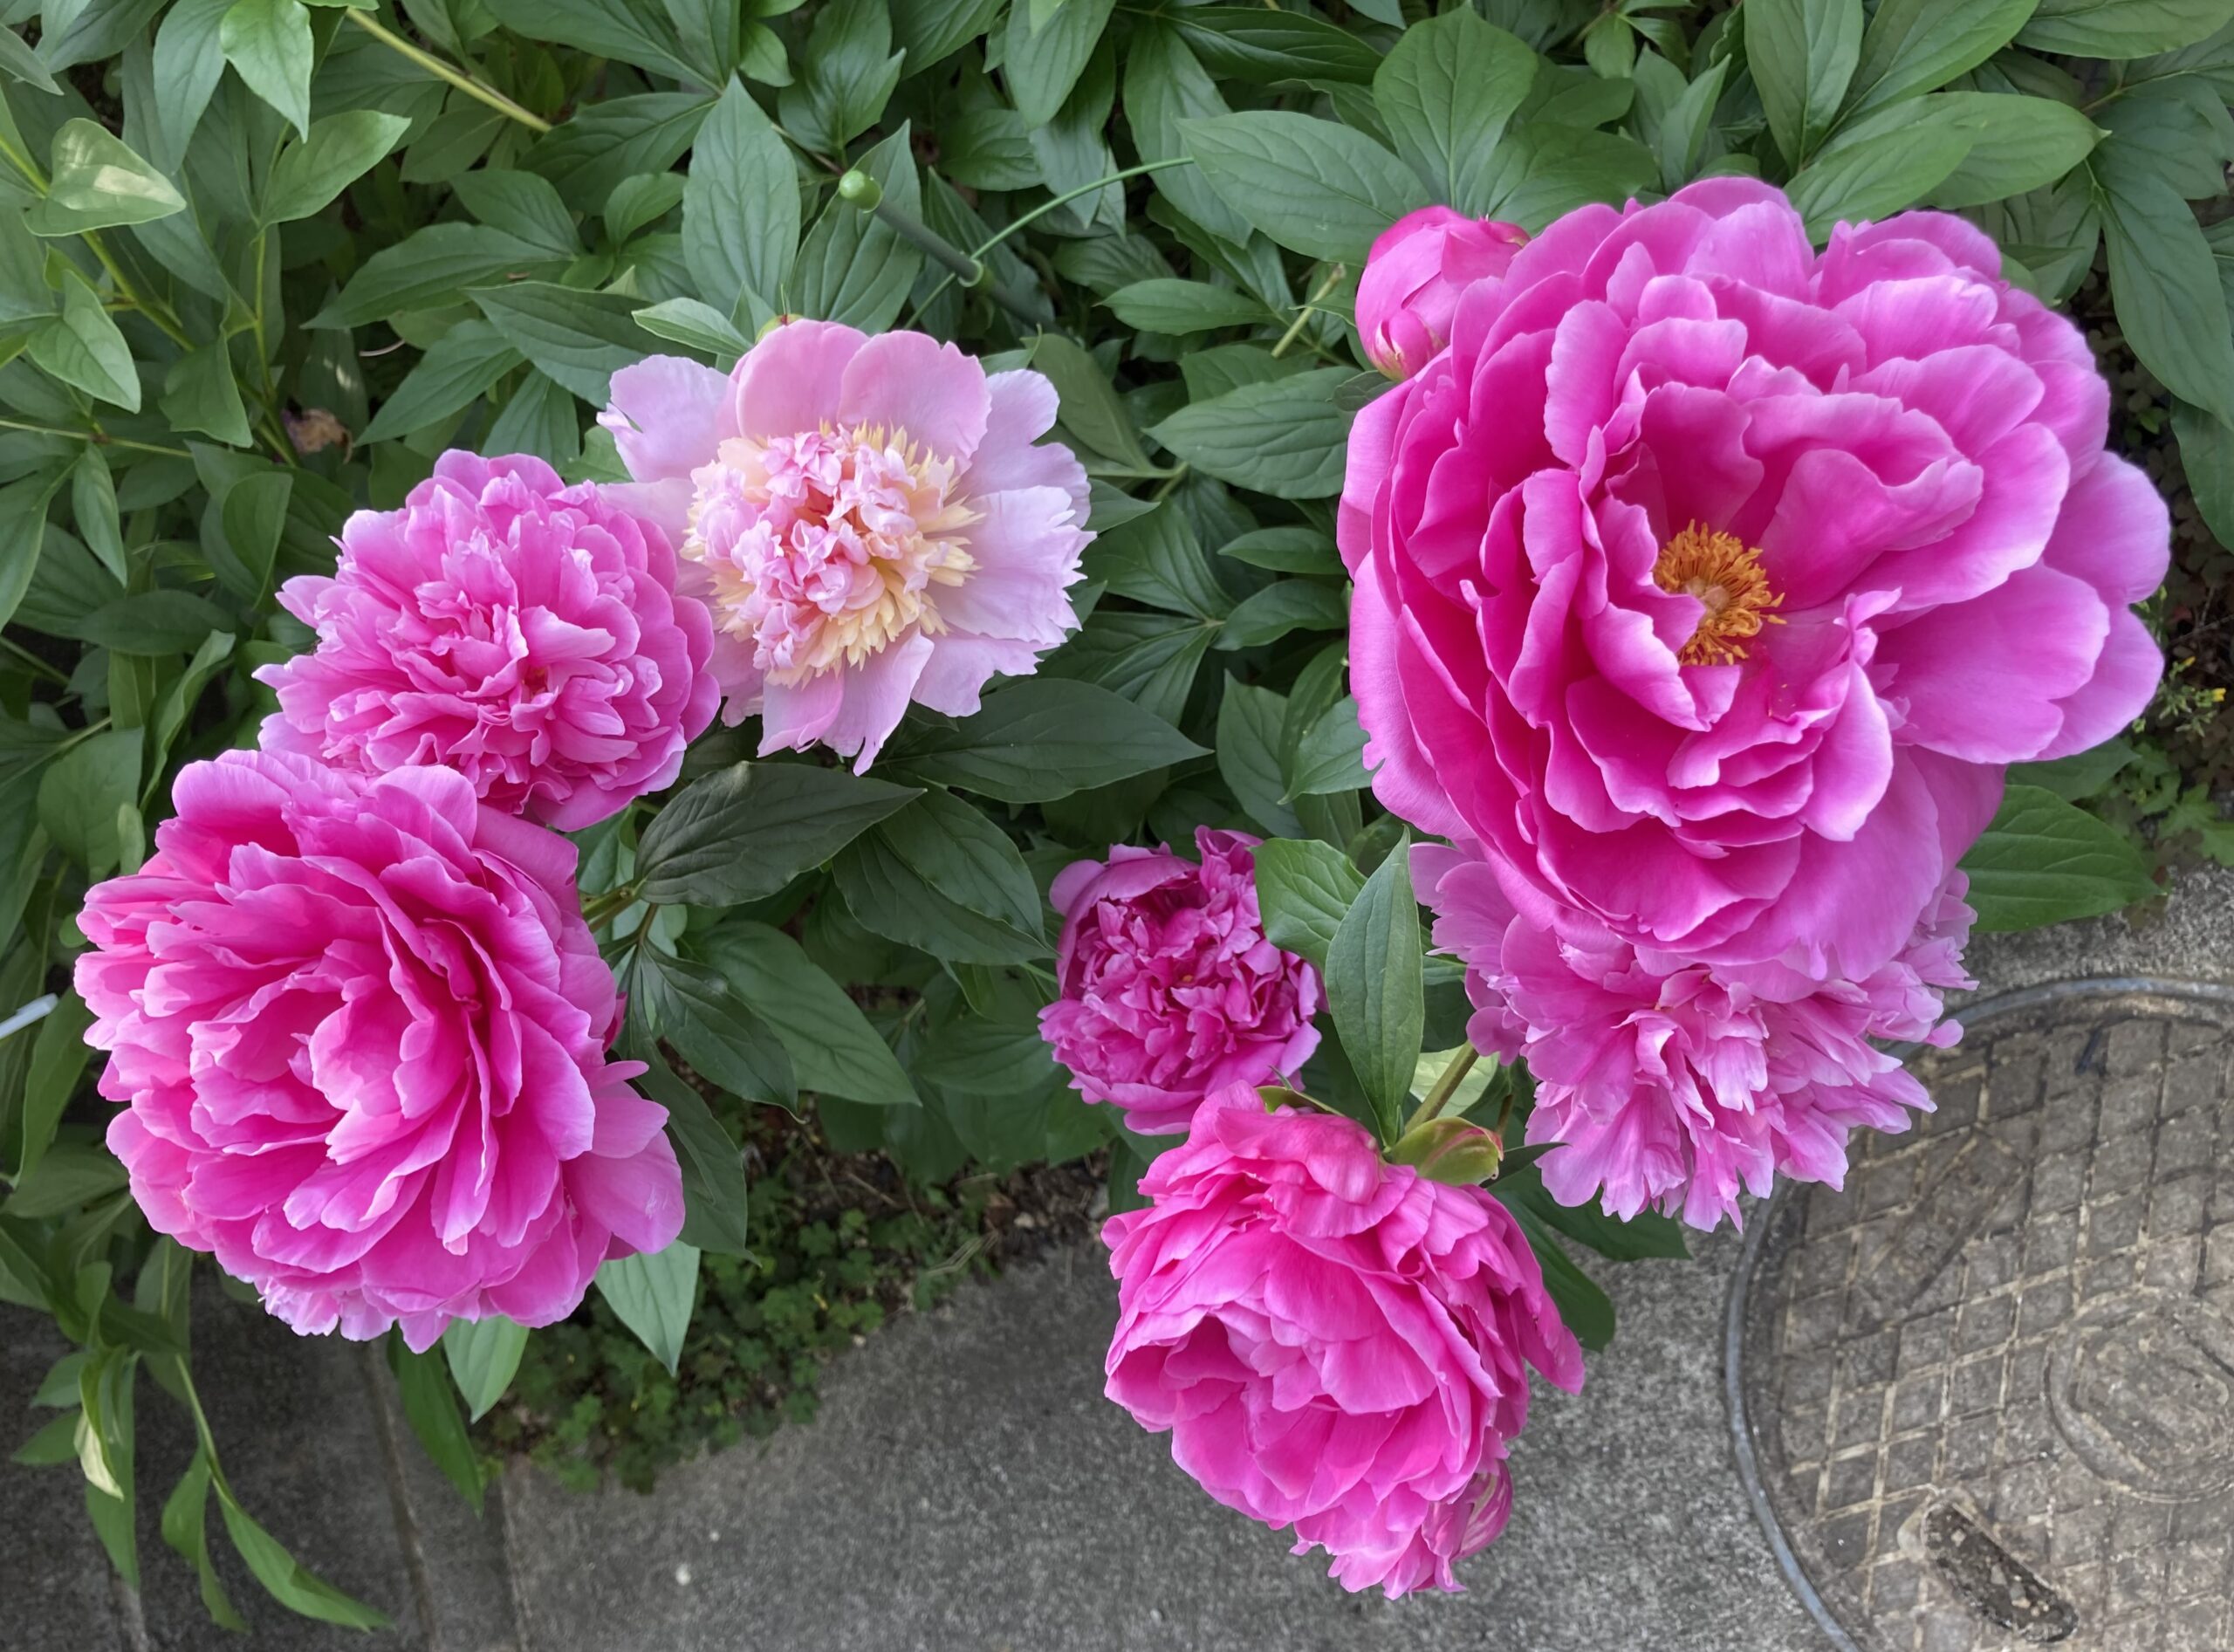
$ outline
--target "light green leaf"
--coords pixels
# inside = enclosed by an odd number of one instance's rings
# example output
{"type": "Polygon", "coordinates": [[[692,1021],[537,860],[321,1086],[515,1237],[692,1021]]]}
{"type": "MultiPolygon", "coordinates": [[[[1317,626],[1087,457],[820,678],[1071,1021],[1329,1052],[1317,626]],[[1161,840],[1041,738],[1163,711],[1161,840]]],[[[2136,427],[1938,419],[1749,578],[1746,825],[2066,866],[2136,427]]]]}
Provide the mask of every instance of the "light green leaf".
{"type": "Polygon", "coordinates": [[[180,212],[187,203],[169,181],[120,140],[91,120],[72,119],[56,132],[51,147],[51,182],[48,194],[24,214],[24,222],[35,236],[64,236],[114,226],[142,223],[180,212]]]}
{"type": "Polygon", "coordinates": [[[637,323],[645,332],[724,360],[726,366],[750,350],[752,343],[724,314],[698,299],[676,297],[634,312],[637,323]]]}
{"type": "Polygon", "coordinates": [[[697,1304],[698,1247],[677,1240],[654,1257],[618,1257],[597,1270],[597,1294],[668,1371],[671,1378],[683,1354],[683,1340],[690,1333],[690,1312],[697,1304]]]}
{"type": "Polygon", "coordinates": [[[220,1627],[244,1633],[249,1627],[235,1607],[210,1558],[206,1520],[211,1474],[208,1457],[198,1448],[188,1469],[161,1510],[160,1527],[164,1542],[187,1559],[196,1570],[203,1607],[220,1627]]]}
{"type": "Polygon", "coordinates": [[[1253,111],[1180,122],[1182,138],[1210,183],[1231,208],[1275,242],[1309,257],[1345,262],[1352,271],[1360,270],[1373,240],[1401,215],[1426,202],[1426,190],[1409,168],[1369,137],[1349,127],[1298,113],[1253,111]]]}
{"type": "Polygon", "coordinates": [[[299,0],[235,0],[219,24],[219,39],[223,53],[251,91],[306,136],[310,123],[310,84],[313,64],[313,46],[308,11],[299,0]]]}
{"type": "Polygon", "coordinates": [[[72,268],[62,279],[62,313],[39,325],[29,336],[26,352],[32,362],[63,382],[108,403],[137,412],[141,398],[140,380],[127,344],[92,287],[72,268]]]}
{"type": "Polygon", "coordinates": [[[476,1321],[454,1320],[442,1333],[442,1346],[453,1379],[472,1420],[476,1422],[490,1411],[509,1388],[528,1342],[529,1329],[502,1315],[492,1315],[476,1321]]]}
{"type": "Polygon", "coordinates": [[[1838,223],[1858,223],[1883,218],[1921,202],[1951,175],[1970,151],[1970,134],[1950,127],[1924,125],[1891,132],[1823,154],[1793,177],[1785,192],[1793,208],[1801,214],[1812,239],[1821,243],[1838,223]]]}
{"type": "Polygon", "coordinates": [[[800,202],[796,164],[782,138],[741,84],[732,80],[696,136],[683,199],[682,254],[702,295],[724,314],[733,312],[740,292],[749,291],[772,305],[778,305],[785,292],[800,234],[800,202]]]}
{"type": "Polygon", "coordinates": [[[304,325],[315,328],[353,327],[456,298],[469,289],[529,275],[556,272],[562,262],[547,250],[497,228],[450,221],[428,226],[366,259],[341,291],[304,325]]]}
{"type": "Polygon", "coordinates": [[[2019,930],[2107,913],[2159,894],[2144,858],[2130,837],[2040,787],[2015,784],[2008,788],[1996,818],[1960,863],[1970,881],[1966,900],[1977,914],[1976,929],[1986,932],[2019,930]]]}
{"type": "Polygon", "coordinates": [[[316,120],[303,140],[285,146],[274,164],[264,202],[262,220],[268,224],[294,221],[319,212],[394,147],[411,125],[404,117],[367,110],[353,110],[316,120]]]}
{"type": "Polygon", "coordinates": [[[348,1628],[372,1630],[390,1628],[389,1620],[380,1613],[349,1597],[313,1574],[250,1518],[221,1484],[217,1488],[221,1511],[230,1539],[247,1566],[275,1600],[301,1615],[348,1628]]]}
{"type": "Polygon", "coordinates": [[[252,435],[227,349],[221,342],[188,350],[169,366],[158,405],[164,417],[175,428],[203,433],[235,447],[251,446],[252,435]]]}
{"type": "Polygon", "coordinates": [[[387,1356],[406,1419],[433,1462],[478,1512],[484,1491],[479,1457],[459,1407],[457,1392],[442,1359],[432,1352],[413,1353],[397,1335],[389,1337],[387,1356]]]}

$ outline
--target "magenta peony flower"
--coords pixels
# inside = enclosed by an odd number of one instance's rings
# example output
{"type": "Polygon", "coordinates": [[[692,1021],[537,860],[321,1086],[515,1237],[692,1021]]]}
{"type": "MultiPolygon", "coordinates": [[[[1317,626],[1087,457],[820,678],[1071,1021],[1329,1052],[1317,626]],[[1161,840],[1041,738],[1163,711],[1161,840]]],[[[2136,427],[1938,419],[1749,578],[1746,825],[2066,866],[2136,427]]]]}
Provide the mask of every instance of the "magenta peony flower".
{"type": "Polygon", "coordinates": [[[2155,589],[2168,562],[2167,510],[2143,473],[2104,450],[2108,392],[2075,327],[2000,279],[1992,243],[1958,218],[1926,212],[1835,233],[1819,256],[1779,192],[1748,179],[1718,179],[1626,214],[1595,206],[1568,214],[1461,299],[1445,353],[1360,414],[1352,436],[1338,534],[1355,578],[1352,668],[1378,795],[1394,811],[1437,835],[1476,839],[1551,901],[1587,912],[1625,939],[1721,966],[1781,962],[1813,978],[1867,979],[1897,954],[1996,805],[2003,764],[2077,752],[2118,731],[2147,704],[2162,661],[2130,605],[2155,589]]]}
{"type": "Polygon", "coordinates": [[[1152,1206],[1112,1217],[1103,1228],[1120,1289],[1120,1318],[1107,1363],[1107,1394],[1152,1432],[1171,1431],[1175,1461],[1218,1500],[1276,1528],[1292,1525],[1299,1553],[1321,1546],[1334,1557],[1331,1573],[1353,1592],[1378,1585],[1391,1597],[1428,1586],[1456,1591],[1453,1563],[1484,1548],[1504,1527],[1511,1496],[1504,1458],[1527,1417],[1530,1363],[1570,1392],[1582,1383],[1580,1352],[1544,1289],[1540,1269],[1511,1216],[1481,1188],[1440,1183],[1381,1161],[1367,1130],[1347,1118],[1284,1108],[1267,1113],[1249,1085],[1235,1084],[1205,1099],[1187,1141],[1157,1158],[1141,1183],[1152,1206]]]}
{"type": "Polygon", "coordinates": [[[261,744],[371,774],[424,764],[463,772],[489,805],[567,831],[592,825],[677,778],[686,744],[710,723],[719,691],[709,668],[712,625],[701,604],[675,593],[675,558],[660,529],[631,515],[594,483],[566,487],[547,464],[528,455],[490,459],[451,450],[397,511],[354,513],[344,527],[335,575],[290,579],[278,594],[282,606],[319,634],[317,649],[255,674],[277,691],[282,710],[264,723],[261,744]]]}
{"type": "Polygon", "coordinates": [[[1356,324],[1368,359],[1388,377],[1403,380],[1447,345],[1460,293],[1477,281],[1502,277],[1529,236],[1519,226],[1490,219],[1473,220],[1449,207],[1436,204],[1406,214],[1375,238],[1356,292],[1356,324]]]}
{"type": "Polygon", "coordinates": [[[469,781],[449,768],[416,765],[369,778],[288,753],[230,751],[182,771],[154,855],[139,872],[94,887],[79,922],[94,948],[77,961],[76,988],[97,1017],[87,1042],[111,1053],[100,1093],[127,1105],[107,1134],[149,1223],[257,1288],[270,1311],[300,1332],[370,1339],[399,1322],[414,1349],[428,1347],[449,1321],[500,1314],[538,1326],[572,1312],[603,1260],[673,1243],[683,1219],[679,1169],[661,1128],[666,1114],[627,1083],[641,1066],[606,1059],[618,1011],[613,982],[576,906],[574,848],[558,835],[476,803],[469,781]]]}
{"type": "Polygon", "coordinates": [[[762,753],[823,743],[867,767],[912,701],[957,717],[977,710],[983,685],[996,674],[1024,675],[1079,622],[1066,592],[1079,579],[1089,497],[1083,468],[1060,444],[1034,445],[1056,421],[1057,396],[1045,376],[1024,370],[987,375],[976,360],[917,332],[868,337],[833,323],[792,320],[764,335],[728,377],[677,357],[654,357],[613,375],[613,404],[603,415],[648,509],[675,533],[715,612],[725,721],[763,716],[762,753]]]}
{"type": "Polygon", "coordinates": [[[1057,956],[1059,997],[1041,1011],[1041,1031],[1083,1097],[1123,1107],[1132,1128],[1148,1134],[1183,1133],[1205,1093],[1232,1082],[1252,1086],[1283,1081],[1299,1070],[1319,1042],[1312,1021],[1323,999],[1319,977],[1309,963],[1264,938],[1254,882],[1253,836],[1197,828],[1198,866],[1170,851],[1114,846],[1107,862],[1077,861],[1055,878],[1050,901],[1065,919],[1057,956]]]}
{"type": "Polygon", "coordinates": [[[1627,943],[1586,914],[1544,907],[1524,881],[1510,879],[1524,905],[1517,909],[1494,862],[1436,846],[1415,849],[1415,871],[1438,915],[1434,939],[1464,961],[1477,1014],[1468,1030],[1474,1043],[1508,1059],[1525,1055],[1538,1086],[1526,1141],[1562,1144],[1538,1162],[1548,1191],[1567,1205],[1600,1197],[1607,1212],[1624,1220],[1650,1206],[1705,1230],[1739,1217],[1738,1188],[1765,1196],[1776,1174],[1842,1187],[1849,1132],[1860,1127],[1898,1134],[1932,1103],[1921,1084],[1875,1040],[1955,1044],[1960,1026],[1941,1019],[1941,991],[1974,987],[1959,957],[1972,917],[1959,871],[1938,894],[1899,955],[1861,980],[1813,981],[1778,964],[1724,970],[1627,943]]]}

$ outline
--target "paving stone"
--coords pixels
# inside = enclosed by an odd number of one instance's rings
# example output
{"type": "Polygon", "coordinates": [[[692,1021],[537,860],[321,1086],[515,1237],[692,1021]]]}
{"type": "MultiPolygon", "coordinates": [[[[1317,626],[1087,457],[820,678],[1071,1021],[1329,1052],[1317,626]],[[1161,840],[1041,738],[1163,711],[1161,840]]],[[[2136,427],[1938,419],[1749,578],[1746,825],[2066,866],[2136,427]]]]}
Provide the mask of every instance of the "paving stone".
{"type": "Polygon", "coordinates": [[[649,1499],[615,1489],[585,1498],[529,1470],[505,1484],[508,1545],[531,1652],[1251,1652],[1388,1649],[1389,1652],[1817,1652],[1824,1644],[1785,1585],[1733,1479],[1720,1382],[1721,1289],[1737,1251],[1725,1234],[1691,1262],[1638,1265],[1613,1280],[1624,1323],[1579,1398],[1543,1391],[1514,1457],[1515,1512],[1505,1537],[1462,1569],[1470,1594],[1390,1601],[1347,1594],[1324,1577],[1325,1559],[1288,1558],[1284,1540],[1211,1502],[1169,1461],[1168,1441],[1144,1435],[1099,1392],[1114,1293],[1099,1254],[1083,1247],[967,1293],[942,1313],[896,1325],[833,1369],[818,1422],[670,1473],[649,1499]]]}
{"type": "Polygon", "coordinates": [[[70,1347],[42,1316],[0,1305],[0,1652],[122,1652],[108,1565],[82,1511],[81,1476],[72,1464],[33,1469],[9,1462],[13,1452],[56,1413],[28,1407],[49,1368],[70,1347]]]}
{"type": "Polygon", "coordinates": [[[1823,1193],[1797,1189],[1777,1209],[1745,1304],[1741,1377],[1770,1505],[1826,1611],[1865,1652],[1987,1652],[2021,1641],[2100,1652],[2187,1645],[2234,1649],[2234,1321],[2205,1299],[2203,1257],[2217,1235],[2212,1169],[2234,1147],[2234,1000],[2114,988],[2037,998],[1972,1018],[1961,1052],[1918,1063],[1928,1085],[1943,1067],[1984,1074],[1973,1114],[1928,1120],[1908,1137],[1861,1136],[1838,1210],[1884,1208],[1894,1223],[1882,1254],[1837,1279],[1813,1250],[1850,1262],[1808,1211],[1823,1193]],[[2055,1130],[2032,1129],[2031,1099],[2046,1074],[2055,1130]],[[2012,1093],[2024,1128],[2004,1130],[2004,1096],[2012,1093]],[[1826,1404],[1840,1423],[1827,1440],[1814,1425],[1826,1404]],[[1832,1392],[1820,1389],[1820,1352],[1831,1354],[1832,1392]],[[2203,1064],[2214,1074],[2213,1100],[2199,1094],[2203,1064]],[[1796,1343],[1817,1354],[1804,1366],[1790,1358],[1796,1343]]]}

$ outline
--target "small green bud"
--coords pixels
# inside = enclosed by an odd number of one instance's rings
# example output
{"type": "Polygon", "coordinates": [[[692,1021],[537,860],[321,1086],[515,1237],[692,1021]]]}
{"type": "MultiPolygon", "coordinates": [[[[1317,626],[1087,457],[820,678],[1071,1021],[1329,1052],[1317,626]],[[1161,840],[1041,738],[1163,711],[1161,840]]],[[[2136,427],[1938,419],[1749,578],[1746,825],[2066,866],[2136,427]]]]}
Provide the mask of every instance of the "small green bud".
{"type": "Polygon", "coordinates": [[[1495,1133],[1463,1118],[1439,1115],[1415,1126],[1395,1142],[1388,1155],[1392,1162],[1413,1166],[1423,1177],[1456,1185],[1481,1184],[1497,1176],[1502,1156],[1502,1144],[1495,1133]]]}

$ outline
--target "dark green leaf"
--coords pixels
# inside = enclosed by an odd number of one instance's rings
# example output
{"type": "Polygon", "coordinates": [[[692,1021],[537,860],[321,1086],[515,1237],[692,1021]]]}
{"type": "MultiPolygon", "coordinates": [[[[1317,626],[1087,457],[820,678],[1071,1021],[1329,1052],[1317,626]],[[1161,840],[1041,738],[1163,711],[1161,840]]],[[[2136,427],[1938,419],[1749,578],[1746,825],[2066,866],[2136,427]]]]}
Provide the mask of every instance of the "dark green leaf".
{"type": "Polygon", "coordinates": [[[731,992],[725,979],[712,968],[648,948],[640,951],[633,979],[648,1025],[707,1080],[746,1100],[792,1107],[797,1103],[797,1080],[788,1053],[771,1029],[731,992]]]}
{"type": "Polygon", "coordinates": [[[1376,1114],[1377,1131],[1385,1143],[1395,1141],[1418,1058],[1424,1022],[1422,940],[1406,840],[1384,858],[1341,920],[1327,949],[1325,973],[1328,1003],[1338,1035],[1376,1114]]]}
{"type": "Polygon", "coordinates": [[[1253,593],[1233,609],[1217,641],[1220,648],[1235,649],[1264,646],[1298,629],[1326,631],[1344,629],[1347,622],[1347,605],[1342,591],[1325,584],[1304,579],[1282,579],[1253,593]]]}
{"type": "Polygon", "coordinates": [[[1865,31],[1846,110],[1847,119],[1943,86],[1977,66],[2006,45],[2033,13],[2040,0],[1882,0],[1865,31]]]}
{"type": "Polygon", "coordinates": [[[1751,0],[1742,11],[1747,58],[1772,136],[1788,163],[1797,171],[1813,154],[1836,115],[1860,60],[1865,20],[1862,0],[1751,0]]]}
{"type": "Polygon", "coordinates": [[[801,872],[822,863],[867,827],[909,802],[918,793],[911,788],[798,763],[741,763],[693,784],[661,810],[644,833],[636,857],[643,898],[659,904],[733,905],[772,895],[801,872]]]}
{"type": "Polygon", "coordinates": [[[1193,402],[1152,429],[1155,439],[1192,466],[1222,480],[1285,498],[1320,498],[1337,494],[1341,485],[1349,428],[1356,411],[1385,386],[1377,376],[1329,367],[1240,387],[1208,401],[1193,402]]]}
{"type": "Polygon", "coordinates": [[[405,1416],[429,1457],[477,1511],[482,1505],[483,1487],[478,1456],[458,1404],[458,1395],[442,1359],[432,1352],[414,1354],[398,1336],[390,1336],[387,1355],[405,1416]]]}
{"type": "Polygon", "coordinates": [[[1344,261],[1352,271],[1360,269],[1371,242],[1397,217],[1426,202],[1426,189],[1404,163],[1365,134],[1330,121],[1285,111],[1253,111],[1181,121],[1181,136],[1210,183],[1231,208],[1275,242],[1312,257],[1344,261]]]}
{"type": "Polygon", "coordinates": [[[1089,61],[1114,10],[1114,0],[1066,0],[1058,11],[1036,26],[1030,5],[1012,4],[1004,41],[1004,72],[1015,106],[1029,127],[1052,122],[1089,61]]]}
{"type": "Polygon", "coordinates": [[[462,296],[468,289],[556,270],[558,260],[549,250],[491,226],[456,222],[430,225],[367,258],[339,296],[305,324],[311,327],[353,327],[462,296]]]}
{"type": "Polygon", "coordinates": [[[1047,943],[996,920],[978,915],[941,895],[873,832],[856,839],[837,858],[833,870],[847,909],[860,927],[950,963],[1004,965],[1028,963],[1047,955],[1047,943]]]}
{"type": "Polygon", "coordinates": [[[1040,897],[1030,871],[1012,840],[980,810],[935,788],[872,828],[880,841],[937,893],[964,908],[1013,929],[1028,939],[1043,939],[1040,897]]]}
{"type": "Polygon", "coordinates": [[[139,730],[110,730],[82,739],[46,769],[38,788],[38,805],[40,821],[55,845],[98,879],[117,867],[120,852],[117,828],[119,809],[137,801],[143,737],[139,730]]]}
{"type": "Polygon", "coordinates": [[[209,1546],[206,1516],[211,1478],[209,1458],[199,1449],[164,1505],[161,1517],[161,1532],[165,1543],[188,1560],[196,1571],[203,1607],[215,1622],[227,1629],[245,1632],[249,1627],[233,1605],[212,1561],[209,1546]]]}
{"type": "Polygon", "coordinates": [[[803,1088],[877,1106],[916,1106],[920,1100],[891,1049],[845,990],[811,960],[792,937],[764,924],[733,920],[716,928],[700,946],[701,955],[726,977],[737,996],[768,1022],[789,1051],[803,1088]]]}
{"type": "Polygon", "coordinates": [[[1950,127],[1926,125],[1890,132],[1824,154],[1793,177],[1786,192],[1793,207],[1803,216],[1810,236],[1820,243],[1839,222],[1856,223],[1883,218],[1923,200],[1956,169],[1970,148],[1968,134],[1950,127]]]}
{"type": "Polygon", "coordinates": [[[1155,278],[1130,284],[1110,294],[1105,302],[1121,321],[1139,330],[1179,335],[1215,329],[1257,325],[1269,319],[1264,304],[1251,295],[1195,281],[1155,278]]]}
{"type": "Polygon", "coordinates": [[[473,289],[469,294],[501,335],[546,375],[594,406],[608,401],[610,374],[645,355],[649,339],[634,319],[641,303],[620,293],[585,291],[545,282],[519,282],[506,286],[473,289]]]}
{"type": "Polygon", "coordinates": [[[1229,678],[1220,707],[1216,738],[1218,770],[1241,805],[1271,835],[1285,838],[1299,837],[1304,832],[1293,809],[1284,799],[1287,787],[1280,759],[1281,737],[1286,706],[1284,697],[1271,690],[1229,678]]]}
{"type": "Polygon", "coordinates": [[[1034,676],[986,695],[980,712],[959,721],[922,719],[908,726],[887,751],[887,765],[913,777],[1012,803],[1042,802],[1206,754],[1168,723],[1107,689],[1085,682],[1034,676]]]}
{"type": "Polygon", "coordinates": [[[273,166],[262,215],[266,224],[290,222],[316,214],[393,148],[411,125],[404,117],[367,110],[353,110],[321,118],[312,123],[305,138],[284,148],[273,166]]]}
{"type": "Polygon", "coordinates": [[[161,657],[195,652],[211,634],[227,629],[230,623],[224,613],[205,600],[182,590],[154,590],[122,597],[87,616],[77,631],[84,641],[127,655],[161,657]]]}
{"type": "Polygon", "coordinates": [[[1518,38],[1484,21],[1472,8],[1461,8],[1415,25],[1407,31],[1373,77],[1374,103],[1398,150],[1436,197],[1467,209],[1461,185],[1474,170],[1473,161],[1493,149],[1535,79],[1538,58],[1518,38]]]}
{"type": "Polygon", "coordinates": [[[801,218],[796,165],[779,134],[741,84],[732,79],[696,138],[683,200],[682,247],[686,262],[703,296],[726,314],[742,291],[748,290],[772,305],[784,296],[799,239],[801,218]]]}
{"type": "Polygon", "coordinates": [[[2128,59],[2172,51],[2207,38],[2234,20],[2234,0],[2040,0],[2035,13],[2016,38],[2018,45],[2036,51],[2114,59],[2128,59]]]}
{"type": "Polygon", "coordinates": [[[484,394],[506,374],[525,360],[489,322],[475,319],[455,326],[421,360],[375,414],[360,439],[367,442],[408,435],[445,419],[484,394]]]}
{"type": "Polygon", "coordinates": [[[1329,81],[1359,85],[1371,83],[1381,63],[1380,54],[1350,31],[1301,13],[1260,6],[1210,6],[1174,9],[1165,15],[1210,73],[1268,85],[1293,80],[1329,81]]]}

